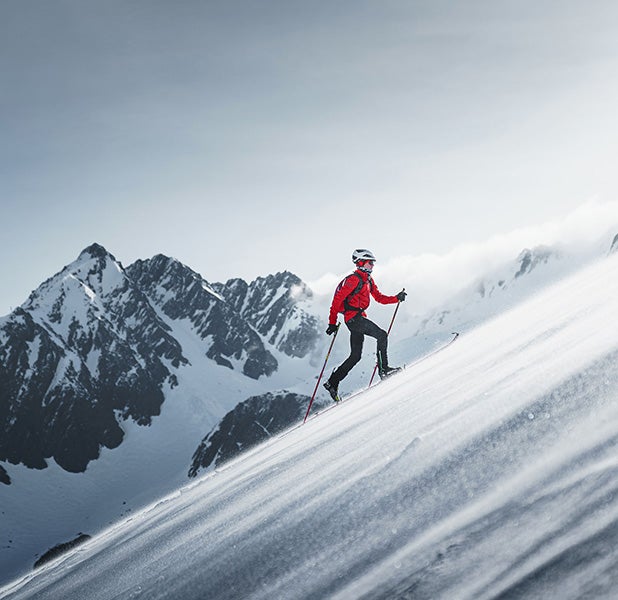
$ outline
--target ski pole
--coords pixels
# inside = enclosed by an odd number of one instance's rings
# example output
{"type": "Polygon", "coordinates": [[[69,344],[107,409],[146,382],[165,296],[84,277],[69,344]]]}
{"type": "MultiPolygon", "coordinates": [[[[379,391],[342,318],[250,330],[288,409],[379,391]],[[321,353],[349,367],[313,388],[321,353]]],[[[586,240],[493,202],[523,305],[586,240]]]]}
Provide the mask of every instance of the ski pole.
{"type": "MultiPolygon", "coordinates": [[[[399,299],[396,307],[387,332],[387,337],[389,335],[396,317],[401,302],[399,299]]],[[[377,362],[374,368],[370,382],[368,387],[371,387],[373,381],[378,367],[378,366],[377,362]]],[[[401,291],[405,291],[405,287],[404,289],[401,291]]]]}
{"type": "Polygon", "coordinates": [[[307,410],[303,421],[303,425],[306,421],[308,416],[316,394],[317,390],[325,369],[332,349],[336,338],[338,333],[340,324],[337,322],[337,328],[334,334],[325,359],[324,364],[320,373],[307,410]]]}

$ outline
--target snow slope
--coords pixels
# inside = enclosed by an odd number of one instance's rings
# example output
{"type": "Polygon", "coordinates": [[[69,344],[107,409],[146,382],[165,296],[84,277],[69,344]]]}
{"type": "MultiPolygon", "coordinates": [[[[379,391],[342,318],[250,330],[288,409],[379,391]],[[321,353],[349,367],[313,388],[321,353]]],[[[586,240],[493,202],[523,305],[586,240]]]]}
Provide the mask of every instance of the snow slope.
{"type": "Polygon", "coordinates": [[[156,598],[475,598],[614,598],[618,592],[618,321],[618,256],[613,254],[465,335],[448,349],[255,450],[113,526],[90,541],[22,579],[0,589],[0,598],[75,599],[156,598]]]}
{"type": "Polygon", "coordinates": [[[239,402],[253,395],[262,394],[273,388],[286,387],[301,369],[298,361],[273,351],[285,369],[262,381],[255,381],[238,372],[216,365],[199,351],[193,338],[181,331],[182,323],[175,322],[173,330],[191,364],[178,370],[184,384],[173,389],[165,388],[166,399],[160,417],[154,419],[150,427],[141,427],[130,421],[123,422],[124,443],[117,449],[102,449],[100,458],[90,463],[85,473],[67,473],[50,458],[49,467],[43,470],[29,469],[22,465],[11,465],[7,467],[12,480],[12,486],[0,486],[0,582],[4,583],[30,568],[44,551],[71,539],[81,532],[92,534],[186,483],[192,456],[204,436],[225,413],[239,402]]]}

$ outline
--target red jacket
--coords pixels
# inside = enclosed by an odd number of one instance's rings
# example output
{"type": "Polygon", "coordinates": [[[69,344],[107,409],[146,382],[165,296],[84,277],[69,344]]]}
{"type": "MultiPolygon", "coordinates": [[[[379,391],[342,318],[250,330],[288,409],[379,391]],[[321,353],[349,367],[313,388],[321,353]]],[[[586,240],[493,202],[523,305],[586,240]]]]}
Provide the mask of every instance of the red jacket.
{"type": "Polygon", "coordinates": [[[373,280],[369,281],[370,277],[369,274],[357,269],[355,272],[347,276],[338,286],[335,292],[330,310],[329,319],[329,324],[336,324],[338,313],[343,313],[345,323],[360,313],[366,317],[365,311],[368,307],[370,303],[370,294],[378,302],[382,304],[390,304],[399,302],[397,296],[387,296],[381,293],[373,280]],[[362,280],[362,285],[357,293],[353,294],[360,281],[359,276],[362,280]]]}

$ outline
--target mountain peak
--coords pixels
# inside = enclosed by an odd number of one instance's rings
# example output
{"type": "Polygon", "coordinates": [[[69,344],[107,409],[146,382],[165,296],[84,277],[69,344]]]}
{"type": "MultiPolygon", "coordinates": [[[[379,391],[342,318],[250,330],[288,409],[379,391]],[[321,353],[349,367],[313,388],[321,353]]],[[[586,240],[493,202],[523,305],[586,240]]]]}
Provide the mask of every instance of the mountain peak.
{"type": "Polygon", "coordinates": [[[110,257],[114,260],[116,259],[101,245],[95,242],[83,250],[78,257],[79,259],[91,257],[92,258],[103,258],[110,257]]]}

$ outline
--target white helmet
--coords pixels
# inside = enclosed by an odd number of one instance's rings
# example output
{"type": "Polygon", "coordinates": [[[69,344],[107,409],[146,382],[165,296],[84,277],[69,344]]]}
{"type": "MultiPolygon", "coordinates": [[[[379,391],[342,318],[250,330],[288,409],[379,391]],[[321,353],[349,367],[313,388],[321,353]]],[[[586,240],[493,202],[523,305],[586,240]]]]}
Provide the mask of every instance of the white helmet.
{"type": "Polygon", "coordinates": [[[359,261],[376,261],[376,259],[372,252],[366,249],[355,249],[352,255],[352,259],[355,265],[359,261]]]}

